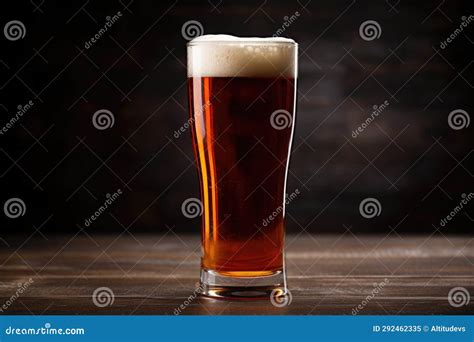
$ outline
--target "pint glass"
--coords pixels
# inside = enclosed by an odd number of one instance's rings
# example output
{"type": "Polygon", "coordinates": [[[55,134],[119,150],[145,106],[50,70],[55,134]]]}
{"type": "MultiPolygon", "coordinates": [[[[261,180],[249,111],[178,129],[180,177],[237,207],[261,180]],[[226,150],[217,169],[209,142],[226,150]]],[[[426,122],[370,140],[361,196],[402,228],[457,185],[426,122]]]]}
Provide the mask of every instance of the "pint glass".
{"type": "Polygon", "coordinates": [[[287,294],[284,257],[286,181],[294,127],[297,68],[297,45],[293,40],[281,38],[242,38],[218,35],[206,35],[195,39],[187,44],[188,91],[194,150],[200,182],[202,209],[202,237],[201,288],[206,296],[227,298],[231,297],[247,298],[267,296],[282,296],[287,294]]]}

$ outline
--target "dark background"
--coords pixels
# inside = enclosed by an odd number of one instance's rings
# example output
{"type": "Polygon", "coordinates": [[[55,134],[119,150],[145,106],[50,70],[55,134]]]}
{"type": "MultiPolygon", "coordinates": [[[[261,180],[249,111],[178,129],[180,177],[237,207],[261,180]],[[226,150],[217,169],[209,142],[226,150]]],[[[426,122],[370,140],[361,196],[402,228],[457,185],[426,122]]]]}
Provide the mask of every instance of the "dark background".
{"type": "Polygon", "coordinates": [[[24,39],[10,41],[0,34],[0,123],[2,127],[13,117],[17,106],[32,100],[34,105],[0,140],[0,204],[15,196],[26,203],[25,215],[13,220],[0,213],[0,236],[6,239],[8,234],[93,234],[103,232],[200,232],[200,219],[186,219],[180,210],[183,200],[200,196],[189,131],[176,138],[172,135],[188,120],[186,86],[186,42],[181,33],[182,26],[189,20],[199,20],[206,33],[225,33],[243,36],[272,36],[296,10],[300,15],[283,34],[299,42],[299,93],[296,130],[287,193],[299,189],[301,193],[288,207],[287,227],[289,232],[384,233],[471,233],[473,225],[472,203],[443,228],[439,223],[459,202],[463,193],[473,192],[473,125],[461,130],[450,129],[447,118],[451,110],[462,109],[471,114],[474,78],[473,55],[473,23],[443,50],[440,45],[472,11],[472,1],[218,1],[35,1],[1,2],[0,27],[12,20],[20,20],[27,27],[24,39]],[[120,189],[124,192],[101,217],[87,228],[83,223],[104,201],[106,194],[120,189]],[[356,140],[350,135],[370,114],[371,108],[387,100],[391,104],[356,140]],[[92,116],[98,109],[109,109],[115,116],[115,125],[107,130],[97,130],[92,124],[92,116]],[[372,219],[362,218],[358,204],[367,197],[377,198],[383,207],[380,215],[372,219]],[[381,38],[370,41],[362,40],[358,28],[365,20],[376,20],[382,28],[381,38]],[[118,10],[124,14],[89,50],[83,46],[118,10]]]}

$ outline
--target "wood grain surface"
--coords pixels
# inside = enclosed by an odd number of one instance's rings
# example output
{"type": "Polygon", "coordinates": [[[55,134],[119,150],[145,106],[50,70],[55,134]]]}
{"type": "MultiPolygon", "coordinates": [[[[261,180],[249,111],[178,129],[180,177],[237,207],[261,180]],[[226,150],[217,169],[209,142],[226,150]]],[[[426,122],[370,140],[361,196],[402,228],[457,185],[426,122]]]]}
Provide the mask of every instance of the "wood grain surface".
{"type": "Polygon", "coordinates": [[[13,242],[9,239],[10,247],[0,250],[0,314],[174,314],[180,306],[179,314],[205,315],[238,314],[313,314],[472,314],[474,310],[473,300],[459,307],[451,306],[447,294],[453,287],[464,287],[470,294],[474,294],[474,243],[471,237],[433,236],[355,236],[301,235],[287,237],[287,259],[288,281],[293,301],[287,306],[281,308],[273,306],[269,300],[251,301],[235,301],[213,300],[194,296],[199,273],[200,241],[197,235],[176,235],[170,231],[167,235],[113,236],[93,236],[87,235],[65,236],[47,240],[41,237],[13,242]],[[92,299],[94,290],[101,287],[109,287],[114,296],[113,303],[103,307],[95,305],[92,299]],[[23,293],[17,293],[22,283],[23,293]],[[31,277],[31,285],[25,284],[31,277]]]}

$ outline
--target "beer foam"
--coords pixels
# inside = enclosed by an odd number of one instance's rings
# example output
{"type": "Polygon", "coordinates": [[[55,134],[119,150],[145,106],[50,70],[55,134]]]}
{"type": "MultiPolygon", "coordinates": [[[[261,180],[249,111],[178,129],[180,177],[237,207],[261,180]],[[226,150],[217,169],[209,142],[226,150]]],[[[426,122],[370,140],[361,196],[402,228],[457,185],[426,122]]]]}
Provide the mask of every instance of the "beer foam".
{"type": "Polygon", "coordinates": [[[188,43],[188,77],[277,77],[281,76],[288,77],[297,77],[297,64],[296,59],[297,49],[297,45],[292,39],[284,38],[244,38],[226,35],[206,35],[195,38],[188,43]]]}

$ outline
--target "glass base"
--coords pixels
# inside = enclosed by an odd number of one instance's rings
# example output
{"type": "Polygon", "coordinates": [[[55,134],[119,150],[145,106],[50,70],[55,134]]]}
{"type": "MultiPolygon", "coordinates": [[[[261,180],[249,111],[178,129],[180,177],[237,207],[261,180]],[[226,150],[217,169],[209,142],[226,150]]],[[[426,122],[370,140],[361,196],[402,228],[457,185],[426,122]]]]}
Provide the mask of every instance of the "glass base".
{"type": "Polygon", "coordinates": [[[269,275],[254,277],[233,277],[225,275],[213,270],[201,269],[201,294],[208,297],[224,299],[264,299],[284,297],[288,295],[288,290],[286,284],[285,274],[283,270],[273,271],[269,275]]]}

